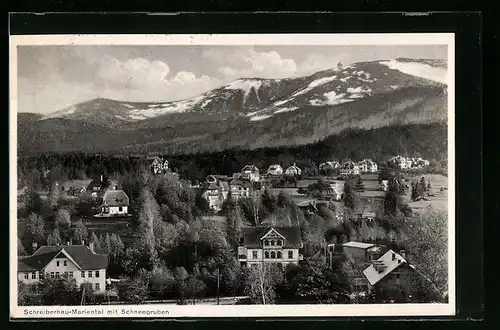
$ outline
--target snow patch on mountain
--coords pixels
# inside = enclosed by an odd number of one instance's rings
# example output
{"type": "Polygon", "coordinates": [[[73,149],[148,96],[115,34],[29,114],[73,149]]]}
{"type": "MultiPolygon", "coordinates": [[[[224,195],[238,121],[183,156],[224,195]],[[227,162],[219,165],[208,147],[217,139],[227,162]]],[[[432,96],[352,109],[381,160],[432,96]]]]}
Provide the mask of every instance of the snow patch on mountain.
{"type": "Polygon", "coordinates": [[[337,76],[329,76],[331,77],[326,77],[320,78],[312,82],[308,85],[308,88],[313,88],[327,83],[336,79],[337,76]]]}
{"type": "Polygon", "coordinates": [[[447,72],[446,68],[439,67],[435,67],[430,65],[418,62],[403,62],[395,60],[391,60],[389,61],[380,61],[379,63],[387,66],[391,69],[399,71],[403,73],[411,75],[429,80],[440,83],[447,84],[447,72]]]}
{"type": "Polygon", "coordinates": [[[287,100],[283,100],[275,102],[273,105],[274,106],[280,106],[290,101],[288,98],[287,100]]]}
{"type": "Polygon", "coordinates": [[[150,108],[156,108],[161,106],[158,104],[152,104],[147,106],[150,108]]]}
{"type": "Polygon", "coordinates": [[[124,103],[123,105],[128,108],[131,109],[135,109],[135,107],[134,106],[130,104],[124,103]]]}
{"type": "Polygon", "coordinates": [[[260,80],[248,79],[240,79],[232,82],[225,86],[224,85],[224,89],[233,90],[240,90],[244,92],[244,101],[246,101],[249,94],[252,88],[254,88],[256,92],[259,90],[262,85],[262,81],[260,80]]]}
{"type": "Polygon", "coordinates": [[[325,100],[317,99],[313,99],[309,101],[310,104],[314,106],[331,105],[337,105],[353,101],[354,100],[350,99],[343,98],[347,95],[344,93],[337,94],[334,90],[323,94],[325,100]]]}
{"type": "Polygon", "coordinates": [[[71,106],[71,107],[58,111],[49,114],[42,117],[42,119],[61,118],[68,115],[75,113],[77,110],[76,106],[71,106]]]}
{"type": "Polygon", "coordinates": [[[276,113],[280,113],[294,111],[300,108],[298,107],[284,107],[279,109],[274,112],[276,115],[276,113]]]}
{"type": "Polygon", "coordinates": [[[129,117],[133,119],[140,120],[150,118],[169,113],[180,113],[185,112],[191,108],[203,99],[203,97],[198,97],[190,99],[181,101],[161,104],[156,107],[150,107],[147,109],[134,109],[129,112],[129,117]]]}
{"type": "Polygon", "coordinates": [[[258,115],[260,116],[255,116],[250,118],[250,121],[261,121],[269,118],[273,116],[270,115],[258,115]]]}

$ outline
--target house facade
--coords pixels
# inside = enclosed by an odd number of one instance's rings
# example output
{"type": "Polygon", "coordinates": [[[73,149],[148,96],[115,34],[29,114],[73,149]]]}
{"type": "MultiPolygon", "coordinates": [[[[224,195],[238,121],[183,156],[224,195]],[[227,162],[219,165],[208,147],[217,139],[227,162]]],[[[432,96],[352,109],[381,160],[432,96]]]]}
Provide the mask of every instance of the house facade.
{"type": "Polygon", "coordinates": [[[300,176],[302,174],[302,170],[298,167],[297,167],[295,163],[294,164],[286,169],[285,174],[285,175],[290,176],[300,176]]]}
{"type": "Polygon", "coordinates": [[[319,168],[320,172],[326,173],[326,172],[334,170],[340,168],[340,164],[339,162],[334,160],[335,161],[328,161],[319,165],[319,168]]]}
{"type": "Polygon", "coordinates": [[[163,158],[159,157],[152,157],[154,158],[150,158],[151,162],[150,166],[152,170],[153,174],[162,174],[168,171],[169,169],[169,164],[168,160],[164,160],[163,158]]]}
{"type": "Polygon", "coordinates": [[[254,165],[247,165],[241,170],[241,174],[242,178],[253,182],[256,182],[260,180],[260,172],[258,168],[254,165]]]}
{"type": "Polygon", "coordinates": [[[412,163],[413,163],[411,158],[409,158],[398,155],[391,158],[390,158],[389,162],[393,164],[397,167],[401,169],[408,169],[412,167],[412,163]]]}
{"type": "Polygon", "coordinates": [[[18,257],[18,280],[28,284],[34,284],[44,277],[59,278],[64,275],[75,280],[78,287],[85,283],[90,283],[94,292],[100,293],[104,293],[106,288],[106,271],[108,264],[108,256],[103,254],[97,254],[93,252],[92,248],[82,245],[70,245],[66,246],[41,246],[33,255],[25,257],[18,257]]]}
{"type": "Polygon", "coordinates": [[[375,173],[378,171],[378,167],[377,164],[370,159],[364,159],[357,164],[359,168],[361,173],[375,173]]]}
{"type": "Polygon", "coordinates": [[[278,164],[273,164],[275,165],[270,165],[267,171],[267,174],[273,176],[278,176],[283,175],[283,168],[278,164]]]}
{"type": "Polygon", "coordinates": [[[213,176],[208,176],[206,182],[201,195],[204,199],[206,199],[209,205],[209,208],[215,212],[217,212],[221,210],[223,202],[228,198],[229,186],[228,182],[219,180],[213,176]]]}
{"type": "Polygon", "coordinates": [[[346,176],[359,175],[360,173],[360,169],[358,165],[352,161],[348,161],[344,163],[343,163],[341,168],[340,171],[340,175],[346,177],[346,176]]]}
{"type": "Polygon", "coordinates": [[[253,227],[251,228],[246,228],[243,232],[242,238],[238,247],[238,259],[243,266],[252,267],[256,267],[267,263],[278,264],[284,267],[289,264],[298,264],[304,257],[299,253],[303,246],[300,229],[299,227],[253,227]]]}
{"type": "Polygon", "coordinates": [[[334,182],[336,183],[331,183],[328,188],[324,191],[324,196],[331,199],[338,201],[342,200],[344,191],[344,184],[340,182],[334,182]]]}
{"type": "Polygon", "coordinates": [[[101,207],[101,211],[100,216],[120,216],[127,215],[128,213],[129,202],[129,198],[126,193],[122,190],[108,189],[104,194],[102,203],[101,207]]]}
{"type": "Polygon", "coordinates": [[[238,179],[233,179],[229,184],[229,186],[231,194],[232,199],[246,198],[251,197],[252,183],[249,181],[238,179]]]}
{"type": "Polygon", "coordinates": [[[384,247],[375,244],[369,243],[350,241],[350,242],[342,244],[342,251],[345,256],[353,259],[356,263],[361,264],[369,263],[377,259],[381,256],[384,251],[384,247]]]}

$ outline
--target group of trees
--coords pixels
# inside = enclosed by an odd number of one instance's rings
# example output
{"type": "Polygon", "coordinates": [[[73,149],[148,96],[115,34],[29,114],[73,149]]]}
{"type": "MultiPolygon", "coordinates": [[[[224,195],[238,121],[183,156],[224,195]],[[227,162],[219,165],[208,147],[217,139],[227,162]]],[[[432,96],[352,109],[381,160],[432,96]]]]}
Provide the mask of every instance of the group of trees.
{"type": "Polygon", "coordinates": [[[413,181],[411,187],[411,198],[412,200],[416,200],[420,198],[425,196],[431,189],[431,185],[430,181],[426,181],[424,177],[422,177],[420,181],[413,181]]]}

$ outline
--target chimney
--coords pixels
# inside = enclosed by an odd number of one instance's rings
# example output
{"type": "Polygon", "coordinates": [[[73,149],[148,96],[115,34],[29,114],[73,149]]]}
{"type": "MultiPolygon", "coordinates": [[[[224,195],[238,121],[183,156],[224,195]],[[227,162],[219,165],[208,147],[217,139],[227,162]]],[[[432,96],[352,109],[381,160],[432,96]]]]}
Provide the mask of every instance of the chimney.
{"type": "Polygon", "coordinates": [[[400,255],[404,258],[406,258],[406,255],[405,250],[401,250],[400,253],[400,255]]]}
{"type": "Polygon", "coordinates": [[[94,244],[95,243],[91,242],[89,244],[89,248],[93,253],[94,251],[94,244]]]}
{"type": "Polygon", "coordinates": [[[33,242],[32,244],[33,252],[34,252],[38,249],[38,245],[37,242],[33,242]]]}
{"type": "Polygon", "coordinates": [[[394,252],[392,254],[392,260],[393,262],[396,258],[396,256],[394,252]]]}
{"type": "Polygon", "coordinates": [[[103,182],[103,175],[101,174],[100,178],[100,182],[103,182]]]}

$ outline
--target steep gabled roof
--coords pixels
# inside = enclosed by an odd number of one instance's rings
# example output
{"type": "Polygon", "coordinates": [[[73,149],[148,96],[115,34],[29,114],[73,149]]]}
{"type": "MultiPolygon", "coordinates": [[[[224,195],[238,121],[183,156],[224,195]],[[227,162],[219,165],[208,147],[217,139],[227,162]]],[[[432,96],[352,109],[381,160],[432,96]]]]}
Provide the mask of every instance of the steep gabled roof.
{"type": "Polygon", "coordinates": [[[62,253],[66,253],[70,259],[72,259],[80,269],[84,270],[105,269],[108,265],[108,256],[104,254],[94,254],[87,246],[81,245],[70,245],[68,246],[41,246],[32,256],[24,257],[20,257],[18,260],[18,271],[38,271],[42,270],[55,258],[62,253]]]}
{"type": "Polygon", "coordinates": [[[390,250],[381,257],[375,261],[368,267],[363,271],[363,273],[371,285],[374,285],[384,278],[386,276],[402,265],[406,263],[406,260],[402,256],[395,252],[390,250]]]}
{"type": "Polygon", "coordinates": [[[129,204],[129,199],[125,192],[122,190],[116,190],[110,189],[105,192],[105,193],[103,197],[103,205],[108,206],[128,206],[129,204]]]}
{"type": "Polygon", "coordinates": [[[249,171],[253,172],[257,172],[260,170],[254,165],[245,165],[241,171],[242,172],[249,171]]]}
{"type": "Polygon", "coordinates": [[[350,242],[342,244],[343,247],[352,247],[356,248],[367,249],[372,247],[376,245],[371,243],[367,243],[351,241],[350,242]]]}
{"type": "Polygon", "coordinates": [[[238,179],[233,179],[230,183],[231,186],[237,186],[239,185],[245,188],[249,188],[251,187],[251,183],[247,181],[238,179]]]}
{"type": "Polygon", "coordinates": [[[286,239],[283,248],[300,248],[302,243],[301,233],[299,227],[253,227],[249,228],[245,228],[243,231],[244,243],[245,247],[250,248],[261,248],[260,239],[263,237],[272,229],[273,229],[286,239]]]}

